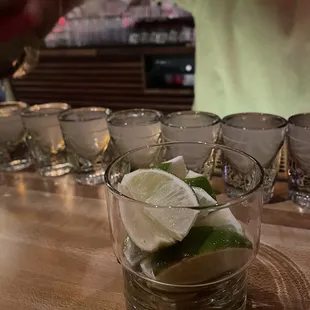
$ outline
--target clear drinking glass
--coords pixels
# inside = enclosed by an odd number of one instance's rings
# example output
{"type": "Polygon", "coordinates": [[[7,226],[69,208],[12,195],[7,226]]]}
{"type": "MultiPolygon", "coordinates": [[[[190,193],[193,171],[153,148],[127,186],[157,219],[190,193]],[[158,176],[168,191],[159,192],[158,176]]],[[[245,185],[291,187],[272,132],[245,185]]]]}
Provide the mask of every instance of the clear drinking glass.
{"type": "Polygon", "coordinates": [[[86,108],[71,109],[63,112],[59,115],[59,119],[65,142],[69,162],[73,167],[76,181],[83,184],[92,185],[98,184],[104,182],[103,178],[106,166],[113,160],[106,153],[110,139],[107,122],[107,117],[110,113],[109,109],[98,107],[88,107],[86,108]]]}
{"type": "MultiPolygon", "coordinates": [[[[107,199],[111,232],[114,251],[118,261],[123,266],[123,271],[125,288],[124,293],[128,310],[171,310],[175,309],[192,310],[225,309],[233,310],[238,309],[245,309],[247,292],[247,269],[256,256],[259,249],[262,200],[263,169],[257,161],[243,152],[220,145],[197,142],[178,142],[161,144],[137,149],[127,153],[115,160],[106,170],[105,179],[107,187],[107,199]],[[182,212],[193,212],[193,206],[181,207],[176,205],[157,206],[138,201],[124,195],[119,191],[124,175],[136,169],[130,164],[134,157],[140,158],[149,154],[149,149],[153,149],[153,162],[147,168],[154,168],[164,161],[170,160],[171,149],[179,150],[181,146],[188,149],[194,148],[201,148],[200,153],[209,154],[210,148],[222,152],[223,168],[231,156],[247,165],[249,172],[247,180],[247,187],[240,191],[240,195],[232,199],[225,195],[225,187],[232,185],[224,167],[222,177],[211,176],[210,182],[217,195],[218,205],[194,207],[199,213],[197,220],[186,237],[179,242],[152,250],[141,249],[141,244],[147,246],[157,240],[165,240],[165,231],[158,231],[157,222],[145,222],[148,212],[155,212],[169,219],[173,213],[173,220],[182,219],[182,212]],[[141,239],[140,248],[137,244],[137,239],[141,239]],[[136,239],[132,238],[134,232],[136,239]]],[[[200,163],[195,170],[192,166],[195,172],[201,172],[200,163]]]]}
{"type": "MultiPolygon", "coordinates": [[[[162,118],[161,124],[162,136],[163,142],[196,141],[215,143],[218,141],[221,123],[220,117],[214,114],[205,112],[186,111],[182,112],[177,112],[166,115],[162,118]]],[[[214,165],[215,154],[214,150],[210,149],[209,159],[206,162],[204,157],[199,152],[201,149],[198,145],[196,150],[194,144],[192,149],[181,149],[174,148],[170,151],[175,151],[175,154],[171,154],[172,157],[176,157],[176,154],[182,154],[186,159],[190,169],[191,166],[197,167],[197,163],[205,164],[204,168],[207,175],[211,173],[214,165]]],[[[182,145],[178,146],[182,148],[182,145]]]]}
{"type": "Polygon", "coordinates": [[[288,135],[289,168],[289,195],[291,200],[302,207],[310,207],[310,113],[302,114],[295,115],[289,118],[288,135]]]}
{"type": "Polygon", "coordinates": [[[32,156],[33,161],[42,176],[60,176],[70,172],[71,167],[67,160],[65,145],[58,119],[59,113],[70,108],[69,104],[63,103],[47,103],[29,107],[22,112],[22,117],[27,133],[27,143],[32,156]]]}
{"type": "MultiPolygon", "coordinates": [[[[269,114],[251,113],[242,113],[226,116],[222,122],[222,138],[224,145],[240,150],[254,157],[262,166],[264,170],[264,203],[268,203],[273,195],[274,184],[279,170],[281,155],[281,149],[283,145],[287,127],[287,121],[283,118],[279,116],[269,114]]],[[[231,178],[231,183],[234,184],[233,190],[228,193],[233,196],[235,192],[234,187],[238,188],[237,184],[240,183],[240,187],[246,186],[246,179],[243,178],[249,173],[247,166],[232,156],[229,160],[227,167],[227,172],[231,178]],[[237,174],[235,170],[242,171],[242,175],[237,174]]]]}
{"type": "MultiPolygon", "coordinates": [[[[161,128],[160,121],[163,115],[159,111],[148,109],[130,109],[112,113],[108,120],[108,124],[112,142],[116,152],[120,155],[136,148],[161,142],[161,128]]],[[[137,166],[146,163],[154,155],[150,149],[150,154],[144,154],[144,158],[133,158],[133,160],[137,166]]]]}
{"type": "Polygon", "coordinates": [[[21,111],[27,107],[27,103],[21,102],[10,101],[1,103],[0,108],[0,171],[9,172],[19,171],[29,167],[31,164],[31,160],[29,152],[25,141],[26,133],[22,122],[21,115],[21,111]]]}

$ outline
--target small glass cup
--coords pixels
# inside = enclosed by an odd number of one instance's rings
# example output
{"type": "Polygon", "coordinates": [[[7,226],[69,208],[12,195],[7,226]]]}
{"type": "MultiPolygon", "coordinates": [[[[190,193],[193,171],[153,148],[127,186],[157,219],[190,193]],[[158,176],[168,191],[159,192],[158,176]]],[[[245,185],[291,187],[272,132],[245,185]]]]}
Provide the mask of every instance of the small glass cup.
{"type": "MultiPolygon", "coordinates": [[[[224,145],[240,150],[254,157],[262,166],[264,170],[264,203],[268,203],[272,199],[274,186],[279,169],[281,156],[281,149],[283,145],[287,127],[287,121],[283,118],[279,116],[269,114],[253,113],[242,113],[238,114],[233,114],[225,117],[222,122],[222,140],[224,145]]],[[[236,194],[236,188],[241,188],[246,185],[247,176],[250,171],[246,164],[237,159],[232,156],[229,160],[226,167],[226,173],[231,178],[232,190],[228,192],[232,196],[236,194]]]]}
{"type": "Polygon", "coordinates": [[[29,107],[22,112],[22,117],[27,133],[27,143],[32,156],[33,161],[41,175],[45,177],[51,177],[60,176],[69,173],[71,169],[71,167],[67,160],[65,145],[58,119],[59,113],[70,108],[69,104],[63,103],[47,103],[29,107]]]}
{"type": "Polygon", "coordinates": [[[219,134],[221,122],[221,118],[214,114],[205,112],[185,111],[177,112],[165,115],[162,119],[161,123],[163,140],[166,142],[191,141],[194,140],[204,142],[214,143],[217,142],[219,134]]]}
{"type": "Polygon", "coordinates": [[[110,139],[107,122],[107,118],[111,111],[105,108],[97,107],[88,107],[84,108],[71,109],[63,112],[59,115],[59,119],[66,146],[69,162],[73,167],[75,174],[75,178],[78,183],[89,185],[94,185],[103,183],[104,179],[103,178],[106,166],[112,161],[112,158],[105,158],[110,139]]]}
{"type": "Polygon", "coordinates": [[[289,167],[289,196],[292,201],[302,207],[310,208],[310,112],[305,114],[300,114],[289,117],[288,136],[289,167]]]}
{"type": "MultiPolygon", "coordinates": [[[[136,148],[161,142],[161,128],[160,121],[163,116],[161,112],[149,109],[132,109],[116,112],[111,114],[108,119],[108,124],[113,146],[118,156],[136,148]]],[[[150,154],[144,154],[144,158],[134,158],[132,164],[136,164],[137,167],[148,163],[149,158],[152,158],[153,154],[150,149],[150,154]]]]}
{"type": "MultiPolygon", "coordinates": [[[[113,248],[118,261],[122,266],[123,270],[125,288],[124,292],[126,301],[127,310],[157,310],[179,309],[194,310],[225,309],[237,310],[246,308],[247,286],[247,269],[256,257],[259,248],[262,202],[262,194],[263,172],[262,168],[256,160],[243,152],[220,145],[197,142],[178,142],[161,144],[137,149],[127,153],[115,160],[106,170],[105,179],[107,187],[107,200],[113,248]],[[185,207],[167,205],[163,206],[157,206],[138,201],[126,196],[119,192],[119,185],[125,175],[134,169],[130,164],[135,155],[139,158],[148,153],[150,148],[155,150],[154,154],[161,154],[161,157],[154,156],[152,164],[147,168],[152,168],[160,163],[171,159],[168,151],[174,148],[178,151],[182,146],[201,148],[200,153],[208,154],[210,147],[222,152],[224,161],[232,155],[252,168],[247,188],[240,192],[240,196],[232,199],[226,196],[223,190],[231,182],[223,170],[222,177],[211,176],[211,184],[217,194],[218,205],[196,207],[199,213],[196,223],[184,239],[171,245],[159,246],[147,251],[137,247],[137,239],[141,238],[140,242],[148,247],[150,243],[154,244],[155,240],[165,240],[167,231],[158,231],[158,222],[143,224],[143,221],[149,221],[145,214],[151,210],[165,214],[179,214],[195,209],[191,206],[185,207]],[[212,240],[202,237],[206,230],[226,235],[212,240]],[[237,244],[230,243],[219,245],[229,239],[230,234],[241,241],[237,244]],[[240,245],[246,240],[247,246],[240,245]],[[199,246],[203,244],[204,250],[199,246]]],[[[200,172],[200,165],[198,165],[195,172],[200,172]]]]}
{"type": "Polygon", "coordinates": [[[22,122],[21,115],[21,111],[29,105],[23,102],[11,101],[1,103],[0,108],[0,129],[1,133],[0,138],[0,171],[7,172],[13,172],[22,170],[28,168],[31,164],[31,160],[29,152],[25,141],[26,133],[22,122]]]}
{"type": "MultiPolygon", "coordinates": [[[[166,115],[162,118],[161,125],[162,136],[163,142],[198,141],[202,142],[215,143],[218,141],[221,123],[221,118],[214,114],[205,112],[185,111],[183,112],[177,112],[166,115]]],[[[191,169],[191,166],[197,167],[197,163],[205,164],[204,169],[206,174],[208,175],[212,172],[214,165],[215,153],[213,149],[210,149],[209,159],[206,162],[204,155],[202,157],[198,150],[202,150],[198,145],[196,150],[194,144],[190,150],[185,145],[183,150],[174,148],[170,151],[176,151],[175,155],[170,153],[171,157],[176,157],[176,154],[182,154],[191,169]]]]}

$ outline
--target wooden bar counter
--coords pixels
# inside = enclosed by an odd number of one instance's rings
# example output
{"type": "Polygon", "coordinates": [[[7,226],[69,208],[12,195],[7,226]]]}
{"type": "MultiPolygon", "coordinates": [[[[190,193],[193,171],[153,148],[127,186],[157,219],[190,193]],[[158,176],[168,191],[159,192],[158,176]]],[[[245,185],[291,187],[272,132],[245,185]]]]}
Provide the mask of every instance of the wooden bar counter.
{"type": "MultiPolygon", "coordinates": [[[[18,174],[0,174],[0,310],[48,310],[61,309],[66,310],[95,309],[112,310],[125,309],[122,294],[122,277],[120,267],[114,257],[111,246],[104,190],[104,186],[86,187],[75,184],[71,176],[42,180],[37,174],[25,172],[18,174]]],[[[251,268],[249,274],[249,294],[248,309],[287,309],[291,310],[310,309],[310,212],[303,211],[291,202],[285,200],[285,183],[277,183],[275,202],[264,207],[260,254],[251,268]]]]}

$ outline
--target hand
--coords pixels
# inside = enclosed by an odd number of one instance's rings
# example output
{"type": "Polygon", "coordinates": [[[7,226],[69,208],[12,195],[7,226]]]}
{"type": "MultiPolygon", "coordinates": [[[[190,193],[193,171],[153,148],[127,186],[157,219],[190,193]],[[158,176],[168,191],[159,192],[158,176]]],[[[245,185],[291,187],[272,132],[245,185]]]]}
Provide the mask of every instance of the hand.
{"type": "Polygon", "coordinates": [[[48,33],[55,24],[60,16],[61,15],[66,13],[75,6],[83,2],[82,0],[0,0],[0,42],[6,41],[30,31],[33,31],[37,36],[42,37],[48,33]]]}

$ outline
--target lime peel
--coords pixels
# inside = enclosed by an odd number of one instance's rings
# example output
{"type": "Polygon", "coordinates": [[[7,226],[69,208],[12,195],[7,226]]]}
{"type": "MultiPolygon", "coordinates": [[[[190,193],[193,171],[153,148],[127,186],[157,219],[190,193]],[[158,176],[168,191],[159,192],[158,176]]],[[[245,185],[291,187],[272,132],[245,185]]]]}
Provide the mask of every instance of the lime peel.
{"type": "Polygon", "coordinates": [[[160,250],[141,262],[141,266],[144,272],[149,275],[152,275],[157,278],[161,279],[161,273],[164,272],[175,265],[181,265],[183,261],[185,263],[195,257],[198,262],[198,258],[204,259],[204,255],[208,253],[221,251],[222,250],[235,248],[236,249],[252,249],[253,247],[252,243],[245,237],[235,232],[220,228],[207,227],[194,227],[182,242],[160,250]]]}
{"type": "Polygon", "coordinates": [[[208,178],[207,178],[203,176],[197,176],[199,177],[192,178],[188,178],[184,179],[185,183],[192,187],[197,187],[201,188],[207,192],[212,198],[216,200],[216,195],[212,187],[209,182],[208,178]]]}

